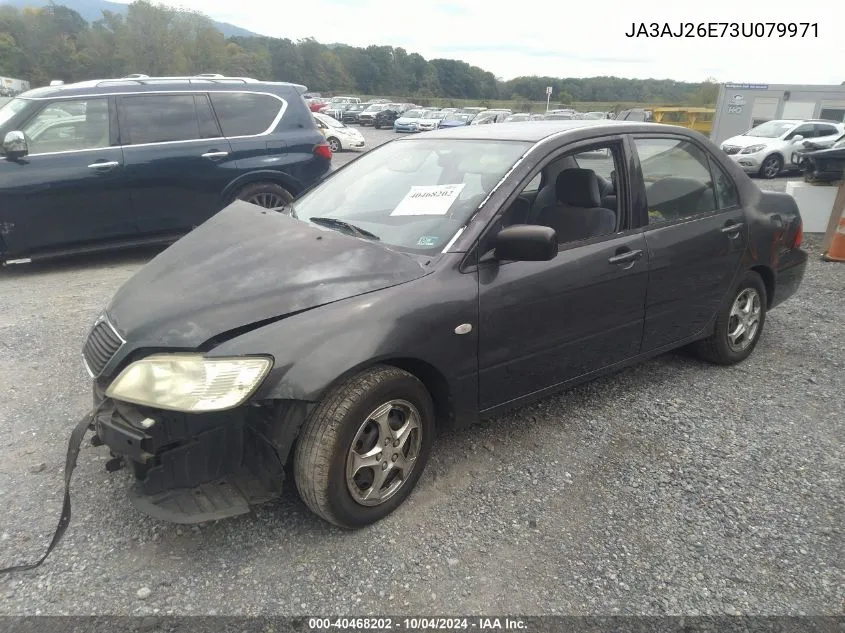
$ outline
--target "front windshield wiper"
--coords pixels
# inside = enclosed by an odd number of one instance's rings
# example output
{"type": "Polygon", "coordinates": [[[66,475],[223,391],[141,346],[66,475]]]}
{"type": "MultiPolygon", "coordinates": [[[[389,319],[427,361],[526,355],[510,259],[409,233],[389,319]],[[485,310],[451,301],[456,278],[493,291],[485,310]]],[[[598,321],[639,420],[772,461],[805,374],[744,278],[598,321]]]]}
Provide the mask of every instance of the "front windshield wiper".
{"type": "Polygon", "coordinates": [[[337,228],[342,229],[357,237],[361,237],[374,240],[380,240],[380,238],[375,234],[366,230],[344,221],[335,218],[325,217],[311,217],[309,221],[316,224],[326,226],[332,228],[337,228]]]}

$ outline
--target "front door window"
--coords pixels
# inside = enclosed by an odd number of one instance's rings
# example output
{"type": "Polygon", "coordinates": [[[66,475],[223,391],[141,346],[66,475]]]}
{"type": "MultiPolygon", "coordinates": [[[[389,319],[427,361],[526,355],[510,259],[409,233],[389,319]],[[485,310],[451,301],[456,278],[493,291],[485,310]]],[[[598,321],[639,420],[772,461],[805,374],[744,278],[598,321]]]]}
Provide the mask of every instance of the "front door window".
{"type": "Polygon", "coordinates": [[[97,98],[92,99],[62,101],[48,106],[42,110],[23,127],[22,131],[27,138],[29,155],[96,149],[110,146],[108,98],[97,98]]]}

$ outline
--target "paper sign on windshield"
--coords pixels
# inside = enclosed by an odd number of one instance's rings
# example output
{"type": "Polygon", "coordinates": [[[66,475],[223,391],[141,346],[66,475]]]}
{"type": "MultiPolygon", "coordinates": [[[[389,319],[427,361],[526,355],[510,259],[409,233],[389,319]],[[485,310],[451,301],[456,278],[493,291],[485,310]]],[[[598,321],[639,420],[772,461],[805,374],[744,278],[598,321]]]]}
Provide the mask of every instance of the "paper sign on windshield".
{"type": "Polygon", "coordinates": [[[425,186],[412,186],[407,194],[392,212],[391,216],[440,215],[445,215],[463,189],[466,183],[456,184],[425,186]]]}

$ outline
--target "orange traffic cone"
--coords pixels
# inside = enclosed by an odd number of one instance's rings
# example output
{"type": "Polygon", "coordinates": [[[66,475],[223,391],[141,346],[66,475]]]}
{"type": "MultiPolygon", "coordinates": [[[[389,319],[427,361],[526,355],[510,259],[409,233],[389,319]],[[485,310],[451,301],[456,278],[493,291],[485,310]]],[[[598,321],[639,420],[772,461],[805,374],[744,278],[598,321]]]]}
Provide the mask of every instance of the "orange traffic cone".
{"type": "Polygon", "coordinates": [[[845,180],[839,186],[834,202],[822,246],[822,258],[828,261],[845,262],[845,180]]]}
{"type": "Polygon", "coordinates": [[[838,262],[845,262],[845,217],[841,217],[839,221],[838,227],[834,234],[828,251],[823,256],[824,260],[838,262]]]}

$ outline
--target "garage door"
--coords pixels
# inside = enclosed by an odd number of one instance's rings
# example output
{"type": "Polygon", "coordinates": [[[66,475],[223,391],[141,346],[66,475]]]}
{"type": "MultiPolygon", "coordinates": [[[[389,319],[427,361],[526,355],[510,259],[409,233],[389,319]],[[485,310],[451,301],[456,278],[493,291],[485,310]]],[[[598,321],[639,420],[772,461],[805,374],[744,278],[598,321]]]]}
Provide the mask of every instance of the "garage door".
{"type": "Polygon", "coordinates": [[[788,101],[784,103],[782,118],[787,119],[813,119],[816,106],[816,102],[812,101],[805,102],[793,101],[788,101]]]}
{"type": "Polygon", "coordinates": [[[822,101],[820,114],[819,118],[838,121],[836,122],[845,122],[845,101],[822,101]]]}
{"type": "Polygon", "coordinates": [[[752,109],[752,126],[756,126],[762,123],[776,118],[777,107],[780,99],[776,97],[755,97],[752,109]]]}

